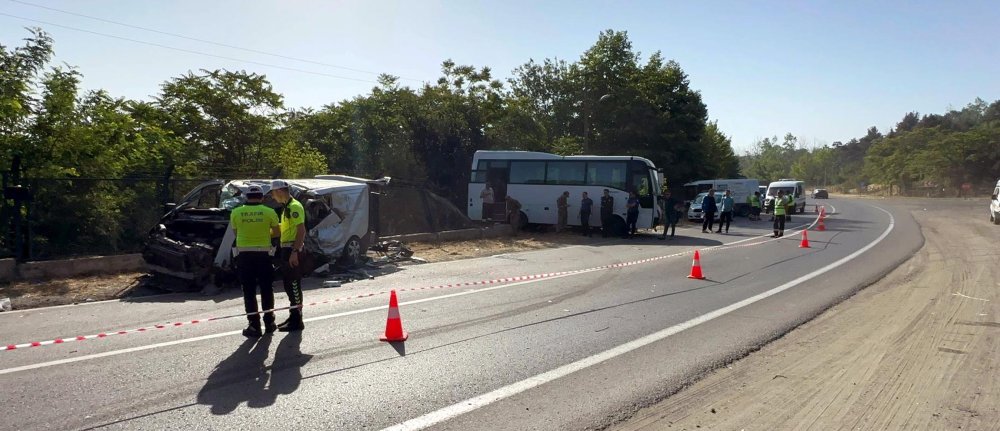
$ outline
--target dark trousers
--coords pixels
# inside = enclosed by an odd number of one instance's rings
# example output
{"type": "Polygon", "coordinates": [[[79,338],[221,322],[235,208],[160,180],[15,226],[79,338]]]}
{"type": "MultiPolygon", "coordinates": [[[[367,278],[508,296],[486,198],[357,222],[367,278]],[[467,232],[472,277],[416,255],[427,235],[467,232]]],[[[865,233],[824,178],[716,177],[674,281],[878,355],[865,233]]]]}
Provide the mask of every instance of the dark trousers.
{"type": "Polygon", "coordinates": [[[719,227],[718,232],[723,232],[723,224],[725,224],[725,232],[729,232],[730,225],[733,219],[733,211],[723,211],[720,216],[719,227]]]}
{"type": "Polygon", "coordinates": [[[785,215],[775,215],[774,219],[773,228],[777,235],[783,234],[783,230],[785,229],[785,215]]]}
{"type": "Polygon", "coordinates": [[[704,214],[703,227],[703,231],[712,231],[714,224],[715,212],[705,212],[704,214]]]}
{"type": "Polygon", "coordinates": [[[677,220],[668,219],[664,227],[663,237],[665,238],[669,232],[670,236],[673,237],[675,236],[676,226],[677,220]]]}
{"type": "Polygon", "coordinates": [[[637,234],[637,223],[639,215],[637,211],[635,212],[627,212],[627,230],[628,236],[633,236],[637,234]]]}
{"type": "MultiPolygon", "coordinates": [[[[273,277],[273,269],[271,263],[271,258],[267,252],[241,252],[236,259],[237,267],[244,297],[245,313],[259,313],[256,295],[259,288],[261,299],[261,307],[265,310],[270,310],[274,308],[274,297],[272,285],[273,277]]],[[[247,317],[251,325],[260,326],[261,318],[260,314],[252,314],[247,317]]],[[[264,322],[273,323],[275,319],[273,312],[264,313],[264,322]]]]}
{"type": "Polygon", "coordinates": [[[611,224],[613,216],[610,214],[606,214],[602,213],[602,219],[601,217],[602,227],[602,237],[608,237],[611,232],[611,224]]]}
{"type": "Polygon", "coordinates": [[[591,236],[590,228],[589,224],[591,213],[589,212],[581,212],[580,214],[581,222],[581,226],[585,235],[591,236]]]}
{"type": "MultiPolygon", "coordinates": [[[[288,261],[292,253],[292,249],[288,247],[282,247],[280,254],[280,265],[284,290],[288,296],[291,307],[301,306],[303,302],[302,290],[301,286],[302,274],[301,268],[302,262],[297,267],[291,267],[288,261]]],[[[292,308],[290,311],[290,321],[302,321],[302,312],[301,308],[292,308]]]]}

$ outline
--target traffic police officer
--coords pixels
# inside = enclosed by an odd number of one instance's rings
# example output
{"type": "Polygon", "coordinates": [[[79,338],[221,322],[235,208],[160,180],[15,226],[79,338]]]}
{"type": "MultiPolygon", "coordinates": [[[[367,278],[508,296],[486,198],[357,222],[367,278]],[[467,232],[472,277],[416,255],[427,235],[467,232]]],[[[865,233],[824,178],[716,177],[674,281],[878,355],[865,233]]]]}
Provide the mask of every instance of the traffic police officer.
{"type": "MultiPolygon", "coordinates": [[[[279,220],[274,210],[262,204],[263,193],[261,187],[253,186],[248,189],[246,203],[234,209],[230,216],[230,223],[236,234],[236,265],[244,296],[244,303],[249,325],[242,333],[248,338],[261,337],[261,322],[256,295],[259,287],[262,310],[272,310],[274,306],[274,298],[272,284],[273,269],[270,260],[273,253],[271,246],[271,238],[279,235],[279,220]]],[[[276,330],[274,312],[266,312],[263,317],[265,333],[272,333],[276,330]]]]}
{"type": "Polygon", "coordinates": [[[788,201],[783,191],[779,189],[777,197],[774,198],[774,222],[773,226],[774,232],[773,238],[782,237],[785,226],[785,217],[787,210],[788,201]]]}
{"type": "Polygon", "coordinates": [[[301,282],[302,278],[302,267],[299,259],[304,250],[304,243],[306,232],[304,206],[290,195],[289,184],[283,180],[274,180],[271,186],[272,197],[284,206],[280,219],[280,264],[283,281],[283,285],[291,306],[289,319],[278,325],[278,329],[283,332],[300,331],[304,329],[304,324],[302,316],[302,306],[303,302],[301,282]]]}

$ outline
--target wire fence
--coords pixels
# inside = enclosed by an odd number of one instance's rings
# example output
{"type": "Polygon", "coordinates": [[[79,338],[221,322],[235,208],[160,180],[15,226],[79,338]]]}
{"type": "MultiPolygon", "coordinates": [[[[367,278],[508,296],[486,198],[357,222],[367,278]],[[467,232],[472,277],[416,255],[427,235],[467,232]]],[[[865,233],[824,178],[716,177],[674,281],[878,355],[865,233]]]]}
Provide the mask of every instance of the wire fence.
{"type": "Polygon", "coordinates": [[[0,227],[3,233],[0,243],[0,257],[16,257],[20,261],[53,259],[80,256],[105,255],[139,252],[149,231],[158,223],[168,202],[175,202],[205,179],[176,179],[137,177],[132,178],[29,178],[17,181],[27,193],[16,199],[8,193],[0,210],[0,227]]]}
{"type": "MultiPolygon", "coordinates": [[[[27,193],[16,198],[8,192],[0,202],[0,258],[14,257],[20,261],[35,261],[87,256],[123,254],[140,252],[152,229],[158,224],[167,210],[166,204],[180,202],[185,195],[208,179],[190,179],[143,177],[127,178],[28,178],[17,181],[27,193]]],[[[374,229],[380,236],[459,229],[473,226],[462,210],[443,198],[419,186],[403,183],[380,190],[373,203],[374,229]]],[[[9,191],[9,177],[5,175],[4,190],[9,191]]]]}

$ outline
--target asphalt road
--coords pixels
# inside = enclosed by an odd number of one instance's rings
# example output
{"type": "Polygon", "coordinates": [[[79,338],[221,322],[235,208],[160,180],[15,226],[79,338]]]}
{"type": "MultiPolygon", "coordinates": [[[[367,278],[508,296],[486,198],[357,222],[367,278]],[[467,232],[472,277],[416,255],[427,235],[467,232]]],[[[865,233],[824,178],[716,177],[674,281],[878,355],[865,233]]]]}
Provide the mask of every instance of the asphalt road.
{"type": "MultiPolygon", "coordinates": [[[[246,320],[236,318],[92,340],[0,352],[0,429],[380,429],[397,426],[401,429],[586,429],[605,427],[674,392],[710,370],[753,351],[877,279],[911,255],[923,242],[918,228],[908,213],[875,201],[834,199],[821,202],[836,210],[826,221],[826,232],[809,231],[812,249],[799,248],[800,237],[788,230],[784,239],[771,240],[769,223],[739,219],[727,236],[683,228],[675,241],[659,241],[652,234],[628,241],[594,239],[594,244],[403,268],[394,274],[333,289],[307,289],[305,302],[332,301],[306,309],[307,327],[303,333],[246,340],[239,333],[246,320]],[[377,341],[385,326],[388,289],[398,289],[403,326],[411,335],[407,342],[390,344],[377,341]],[[470,287],[422,288],[462,282],[585,269],[594,270],[541,279],[470,287]],[[706,280],[687,280],[694,249],[700,250],[706,280]],[[653,260],[621,267],[592,269],[615,263],[653,260]]],[[[233,292],[224,297],[165,296],[0,314],[0,345],[85,335],[241,313],[242,301],[233,292]]],[[[790,227],[813,222],[816,214],[796,215],[790,227]]]]}

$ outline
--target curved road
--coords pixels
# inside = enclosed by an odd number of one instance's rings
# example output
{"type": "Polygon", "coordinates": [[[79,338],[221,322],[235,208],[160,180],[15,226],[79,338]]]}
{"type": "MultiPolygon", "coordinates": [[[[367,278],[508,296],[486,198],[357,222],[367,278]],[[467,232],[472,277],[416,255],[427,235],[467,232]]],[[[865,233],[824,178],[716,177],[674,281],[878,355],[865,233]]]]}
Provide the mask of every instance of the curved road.
{"type": "MultiPolygon", "coordinates": [[[[251,427],[299,429],[589,429],[605,427],[673,393],[710,370],[751,352],[882,276],[912,254],[923,243],[919,230],[909,214],[873,200],[820,200],[837,211],[826,220],[826,232],[809,231],[810,249],[798,248],[800,238],[790,230],[782,240],[769,239],[769,223],[739,219],[728,235],[706,234],[694,229],[679,229],[676,241],[661,241],[650,235],[629,241],[615,240],[580,246],[402,268],[398,273],[336,289],[310,289],[305,301],[331,302],[307,308],[307,330],[300,335],[274,334],[255,343],[238,335],[246,321],[235,318],[91,340],[0,352],[0,404],[5,407],[0,429],[245,429],[251,427]],[[385,325],[388,289],[398,289],[404,328],[411,333],[408,342],[391,345],[377,341],[385,325]],[[432,288],[440,285],[566,271],[571,273],[530,280],[475,286],[432,288]],[[693,250],[700,249],[706,280],[687,280],[693,250]]],[[[241,300],[231,291],[225,299],[176,295],[0,314],[0,344],[13,344],[142,327],[241,313],[241,300]]],[[[814,223],[816,214],[795,215],[791,227],[814,223]]]]}

